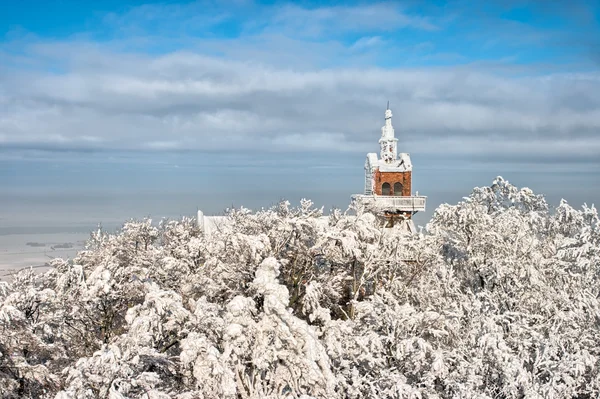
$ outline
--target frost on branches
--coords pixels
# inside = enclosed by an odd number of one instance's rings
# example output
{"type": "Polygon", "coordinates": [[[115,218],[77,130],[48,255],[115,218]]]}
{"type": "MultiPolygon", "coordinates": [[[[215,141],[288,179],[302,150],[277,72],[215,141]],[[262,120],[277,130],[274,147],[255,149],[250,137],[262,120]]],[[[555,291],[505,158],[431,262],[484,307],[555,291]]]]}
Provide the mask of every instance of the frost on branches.
{"type": "Polygon", "coordinates": [[[126,222],[118,233],[93,232],[85,250],[71,260],[54,260],[52,270],[44,274],[22,271],[9,284],[0,282],[0,390],[3,398],[442,398],[588,398],[600,396],[600,281],[600,225],[596,208],[585,206],[578,211],[563,201],[552,211],[542,196],[497,178],[490,187],[477,188],[458,205],[442,205],[436,210],[424,234],[409,236],[392,229],[382,229],[374,216],[357,208],[345,213],[334,210],[326,221],[310,201],[303,200],[297,209],[284,202],[273,208],[254,213],[244,208],[229,211],[229,222],[205,237],[190,218],[153,225],[150,220],[126,222]]]}

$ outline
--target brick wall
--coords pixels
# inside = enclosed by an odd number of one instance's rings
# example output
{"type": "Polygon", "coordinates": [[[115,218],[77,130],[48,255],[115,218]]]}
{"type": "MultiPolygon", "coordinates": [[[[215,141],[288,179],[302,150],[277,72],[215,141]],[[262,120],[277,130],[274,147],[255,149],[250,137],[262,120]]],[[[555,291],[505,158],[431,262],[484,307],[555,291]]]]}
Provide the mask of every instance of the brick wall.
{"type": "Polygon", "coordinates": [[[391,188],[390,195],[399,195],[394,192],[394,183],[401,183],[403,187],[402,190],[401,196],[411,196],[411,192],[412,188],[411,186],[412,172],[381,172],[377,169],[374,175],[375,184],[375,188],[374,193],[377,195],[382,195],[382,185],[386,182],[390,184],[391,188]]]}

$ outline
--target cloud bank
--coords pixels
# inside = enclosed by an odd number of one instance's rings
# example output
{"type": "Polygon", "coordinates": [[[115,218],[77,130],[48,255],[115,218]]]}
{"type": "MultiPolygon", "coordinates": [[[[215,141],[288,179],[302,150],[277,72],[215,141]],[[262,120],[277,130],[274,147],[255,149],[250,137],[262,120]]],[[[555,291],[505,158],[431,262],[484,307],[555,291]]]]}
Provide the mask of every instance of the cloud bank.
{"type": "MultiPolygon", "coordinates": [[[[231,9],[200,11],[200,3],[174,6],[147,5],[104,15],[96,30],[57,39],[9,31],[0,49],[0,146],[6,150],[114,150],[159,151],[188,150],[221,152],[242,151],[301,152],[305,151],[362,152],[375,150],[386,102],[390,101],[401,150],[426,154],[493,157],[504,161],[534,159],[546,162],[597,162],[600,151],[600,72],[592,67],[593,57],[573,58],[565,68],[541,58],[523,63],[522,48],[499,35],[504,44],[501,58],[490,59],[444,46],[444,34],[470,36],[470,30],[457,31],[455,20],[433,9],[429,15],[390,3],[351,6],[321,7],[238,5],[253,12],[255,18],[241,19],[231,9]],[[219,30],[227,33],[209,35],[219,30]]],[[[498,42],[484,41],[491,54],[498,50],[498,42]]]]}

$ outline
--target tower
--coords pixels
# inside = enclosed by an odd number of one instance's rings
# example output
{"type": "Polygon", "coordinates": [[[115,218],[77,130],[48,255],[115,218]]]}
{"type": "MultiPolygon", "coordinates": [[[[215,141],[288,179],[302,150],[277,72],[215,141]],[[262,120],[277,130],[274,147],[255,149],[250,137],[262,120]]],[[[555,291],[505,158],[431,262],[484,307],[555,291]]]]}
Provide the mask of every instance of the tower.
{"type": "Polygon", "coordinates": [[[380,149],[380,158],[374,153],[368,153],[365,164],[365,183],[364,194],[353,196],[354,200],[362,203],[367,209],[383,218],[388,226],[392,226],[398,222],[405,222],[408,231],[414,231],[414,226],[411,219],[416,212],[425,210],[426,196],[412,196],[412,165],[409,153],[397,153],[397,146],[398,140],[395,136],[395,132],[392,123],[392,113],[388,105],[385,114],[385,125],[381,128],[380,149]]]}

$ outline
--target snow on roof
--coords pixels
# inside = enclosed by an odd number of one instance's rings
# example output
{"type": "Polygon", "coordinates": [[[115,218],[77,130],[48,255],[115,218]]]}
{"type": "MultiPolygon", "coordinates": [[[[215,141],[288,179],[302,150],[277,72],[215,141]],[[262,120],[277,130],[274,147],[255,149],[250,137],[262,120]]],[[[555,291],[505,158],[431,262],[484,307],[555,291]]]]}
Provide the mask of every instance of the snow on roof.
{"type": "Polygon", "coordinates": [[[377,165],[378,161],[378,157],[376,153],[368,153],[367,156],[367,165],[371,166],[369,167],[374,167],[377,165]]]}
{"type": "Polygon", "coordinates": [[[388,163],[383,160],[377,158],[377,154],[373,153],[369,153],[367,156],[367,164],[372,168],[379,168],[379,171],[384,172],[403,172],[412,171],[412,164],[409,153],[400,153],[397,159],[393,161],[388,163]]]}
{"type": "Polygon", "coordinates": [[[401,172],[412,171],[412,165],[409,153],[400,153],[398,159],[389,163],[383,162],[385,161],[380,160],[379,170],[382,172],[401,172]]]}
{"type": "Polygon", "coordinates": [[[210,234],[216,231],[219,231],[221,227],[225,226],[231,223],[228,216],[205,216],[202,211],[198,210],[197,221],[198,225],[202,231],[206,234],[210,234]]]}

